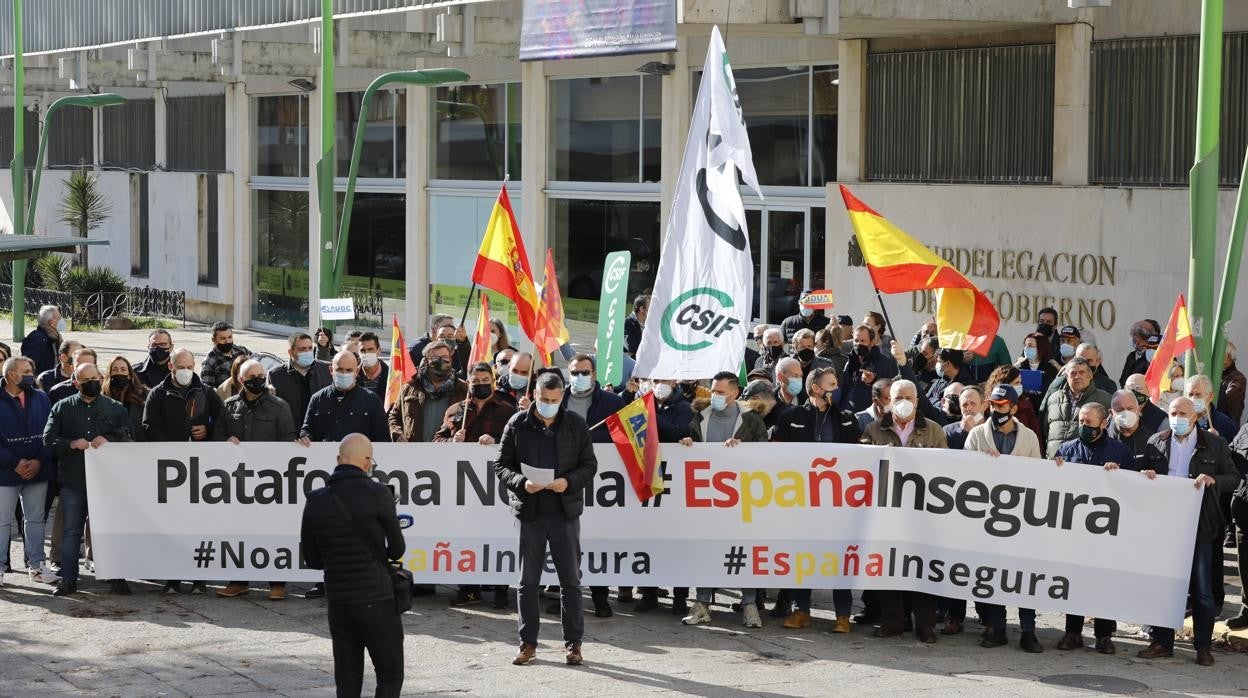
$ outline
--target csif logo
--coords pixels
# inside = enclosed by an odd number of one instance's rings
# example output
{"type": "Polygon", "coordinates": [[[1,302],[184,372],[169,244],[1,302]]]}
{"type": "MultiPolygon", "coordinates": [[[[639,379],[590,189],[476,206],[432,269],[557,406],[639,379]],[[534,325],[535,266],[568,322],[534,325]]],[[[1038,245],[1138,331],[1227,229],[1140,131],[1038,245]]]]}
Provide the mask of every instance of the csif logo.
{"type": "Polygon", "coordinates": [[[604,278],[604,290],[609,294],[615,294],[619,289],[620,282],[626,278],[628,273],[628,257],[621,255],[613,259],[611,267],[607,269],[604,278]]]}
{"type": "Polygon", "coordinates": [[[679,351],[697,351],[708,348],[725,333],[737,328],[742,321],[728,314],[735,304],[727,293],[711,287],[699,287],[682,293],[672,300],[663,312],[661,326],[662,339],[669,346],[679,351]],[[681,342],[676,335],[677,325],[688,329],[680,334],[694,333],[693,338],[697,341],[681,342]]]}

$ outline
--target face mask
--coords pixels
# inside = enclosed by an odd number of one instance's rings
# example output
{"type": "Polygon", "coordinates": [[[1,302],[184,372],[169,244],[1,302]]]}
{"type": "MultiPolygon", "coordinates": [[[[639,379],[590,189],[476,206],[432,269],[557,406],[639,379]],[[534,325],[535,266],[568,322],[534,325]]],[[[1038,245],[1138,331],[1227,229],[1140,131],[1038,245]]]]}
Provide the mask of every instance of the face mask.
{"type": "Polygon", "coordinates": [[[839,404],[841,396],[841,389],[838,387],[829,392],[824,394],[824,396],[827,400],[830,406],[839,404]]]}
{"type": "Polygon", "coordinates": [[[1129,410],[1125,410],[1114,415],[1115,424],[1122,430],[1127,430],[1134,429],[1138,423],[1138,415],[1134,412],[1129,410]]]}
{"type": "Polygon", "coordinates": [[[58,334],[66,331],[67,327],[67,321],[63,317],[57,322],[56,329],[58,334]]]}
{"type": "Polygon", "coordinates": [[[1169,424],[1172,431],[1175,435],[1182,437],[1186,436],[1191,431],[1191,424],[1189,419],[1185,417],[1181,417],[1171,416],[1169,419],[1169,424]]]}
{"type": "Polygon", "coordinates": [[[472,397],[477,400],[484,400],[489,398],[493,392],[493,387],[488,384],[475,384],[471,386],[472,392],[472,397]]]}
{"type": "Polygon", "coordinates": [[[1063,343],[1060,347],[1059,351],[1062,358],[1068,360],[1073,357],[1075,352],[1075,348],[1071,345],[1063,343]]]}
{"type": "Polygon", "coordinates": [[[89,398],[94,398],[100,395],[101,391],[101,381],[97,379],[93,380],[89,380],[79,384],[79,389],[82,395],[89,398]]]}
{"type": "Polygon", "coordinates": [[[591,376],[586,376],[578,375],[572,377],[570,382],[572,391],[579,394],[588,392],[593,386],[593,380],[591,376]]]}
{"type": "Polygon", "coordinates": [[[538,414],[544,419],[553,419],[557,414],[561,405],[557,403],[550,403],[539,401],[535,403],[538,414]]]}
{"type": "Polygon", "coordinates": [[[247,391],[255,395],[263,393],[266,387],[266,380],[265,376],[257,376],[246,380],[242,382],[247,391]]]}
{"type": "Polygon", "coordinates": [[[230,354],[234,349],[235,344],[231,343],[223,343],[217,345],[218,351],[222,354],[230,354]]]}
{"type": "Polygon", "coordinates": [[[333,384],[336,390],[345,391],[351,389],[355,383],[355,377],[354,373],[341,373],[335,372],[333,375],[333,384]]]}
{"type": "Polygon", "coordinates": [[[1145,393],[1133,392],[1138,402],[1141,406],[1148,404],[1150,400],[1150,396],[1145,393]]]}
{"type": "Polygon", "coordinates": [[[154,363],[161,364],[165,363],[168,361],[170,354],[170,350],[162,347],[154,347],[149,350],[149,357],[154,363]]]}
{"type": "Polygon", "coordinates": [[[815,355],[814,350],[807,348],[799,351],[796,356],[802,363],[809,364],[813,359],[815,355]]]}
{"type": "Polygon", "coordinates": [[[870,351],[870,347],[864,344],[855,345],[854,350],[860,357],[866,357],[870,351]]]}
{"type": "Polygon", "coordinates": [[[892,404],[892,413],[900,420],[907,420],[913,416],[916,410],[914,403],[907,400],[895,400],[892,404]]]}
{"type": "Polygon", "coordinates": [[[1151,363],[1155,357],[1156,351],[1155,349],[1149,348],[1145,350],[1144,354],[1146,361],[1151,363]]]}
{"type": "Polygon", "coordinates": [[[1091,445],[1100,437],[1100,430],[1095,427],[1087,425],[1080,425],[1078,437],[1085,445],[1091,445]]]}
{"type": "Polygon", "coordinates": [[[1038,323],[1036,330],[1037,333],[1049,336],[1053,333],[1053,328],[1054,326],[1047,323],[1038,323]]]}
{"type": "Polygon", "coordinates": [[[1023,348],[1023,355],[1025,359],[1029,362],[1033,362],[1037,361],[1038,357],[1038,349],[1032,346],[1028,346],[1023,348]]]}
{"type": "Polygon", "coordinates": [[[360,356],[361,363],[363,366],[371,368],[377,364],[379,360],[378,354],[374,353],[361,353],[360,356]]]}
{"type": "Polygon", "coordinates": [[[727,400],[726,396],[716,394],[712,394],[710,400],[710,405],[713,410],[717,412],[722,412],[727,406],[727,400]]]}
{"type": "Polygon", "coordinates": [[[996,427],[1000,427],[1003,426],[1010,421],[1012,417],[1010,413],[993,411],[991,415],[992,424],[996,427]]]}
{"type": "Polygon", "coordinates": [[[177,369],[175,372],[175,379],[178,384],[184,387],[188,386],[191,384],[194,373],[193,369],[177,369]]]}
{"type": "Polygon", "coordinates": [[[1172,379],[1170,391],[1181,394],[1183,390],[1185,382],[1183,376],[1178,378],[1172,379]]]}
{"type": "Polygon", "coordinates": [[[521,391],[527,388],[529,380],[526,375],[516,374],[508,374],[508,384],[510,388],[517,391],[521,391]]]}
{"type": "Polygon", "coordinates": [[[802,382],[801,378],[791,377],[786,380],[786,389],[790,395],[795,396],[799,395],[802,390],[802,382]]]}
{"type": "Polygon", "coordinates": [[[653,384],[652,389],[656,399],[662,402],[667,400],[671,396],[673,389],[671,385],[664,383],[653,384]]]}
{"type": "Polygon", "coordinates": [[[770,346],[766,348],[768,357],[774,361],[779,359],[783,357],[783,346],[770,346]]]}
{"type": "Polygon", "coordinates": [[[944,376],[945,363],[938,360],[935,364],[935,371],[938,376],[944,376]]]}
{"type": "Polygon", "coordinates": [[[19,381],[19,387],[24,390],[28,390],[34,386],[36,380],[34,375],[23,375],[19,381]]]}
{"type": "Polygon", "coordinates": [[[314,351],[298,352],[293,359],[296,365],[302,368],[307,368],[311,366],[315,359],[314,351]]]}
{"type": "Polygon", "coordinates": [[[945,413],[949,416],[956,419],[962,416],[960,405],[956,401],[956,397],[952,398],[953,399],[946,400],[945,413]]]}
{"type": "Polygon", "coordinates": [[[804,318],[808,318],[812,316],[814,311],[810,308],[800,308],[799,311],[800,316],[804,318]]]}
{"type": "Polygon", "coordinates": [[[426,370],[430,376],[441,379],[446,377],[450,372],[449,362],[444,359],[435,359],[427,362],[426,370]]]}

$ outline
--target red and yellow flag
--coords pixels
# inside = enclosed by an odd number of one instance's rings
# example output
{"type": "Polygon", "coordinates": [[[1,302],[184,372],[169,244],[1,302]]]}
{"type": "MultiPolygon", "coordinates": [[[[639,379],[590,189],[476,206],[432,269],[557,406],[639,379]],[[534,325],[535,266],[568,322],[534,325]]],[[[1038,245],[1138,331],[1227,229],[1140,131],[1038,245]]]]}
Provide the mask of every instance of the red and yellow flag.
{"type": "Polygon", "coordinates": [[[390,369],[387,381],[384,403],[384,408],[388,411],[397,400],[403,384],[410,380],[415,371],[410,359],[400,326],[397,319],[397,315],[393,315],[392,344],[390,360],[390,369]]]}
{"type": "Polygon", "coordinates": [[[664,483],[659,468],[659,440],[656,411],[653,393],[647,393],[607,418],[606,422],[611,438],[622,458],[632,486],[639,500],[643,502],[664,491],[664,483]]]}
{"type": "Polygon", "coordinates": [[[1183,294],[1179,294],[1160,343],[1145,375],[1146,383],[1151,398],[1156,401],[1162,392],[1168,392],[1171,388],[1170,370],[1174,360],[1195,346],[1188,313],[1183,294]]]}
{"type": "Polygon", "coordinates": [[[937,323],[941,346],[972,352],[981,356],[988,354],[1000,324],[999,316],[990,299],[952,265],[890,222],[854,196],[845,186],[841,184],[840,189],[861,250],[875,287],[883,293],[935,290],[937,299],[937,323]]]}
{"type": "Polygon", "coordinates": [[[533,336],[536,348],[546,366],[552,365],[551,355],[571,339],[565,324],[564,313],[553,258],[553,252],[548,248],[545,267],[545,278],[540,294],[540,299],[537,311],[537,334],[533,336]]]}
{"type": "Polygon", "coordinates": [[[478,362],[492,362],[493,355],[488,296],[485,292],[480,292],[480,309],[477,328],[472,345],[468,365],[469,369],[478,362]]]}
{"type": "Polygon", "coordinates": [[[504,182],[490,217],[471,277],[473,282],[502,294],[516,303],[521,329],[531,338],[535,337],[537,322],[538,297],[529,262],[504,182]]]}

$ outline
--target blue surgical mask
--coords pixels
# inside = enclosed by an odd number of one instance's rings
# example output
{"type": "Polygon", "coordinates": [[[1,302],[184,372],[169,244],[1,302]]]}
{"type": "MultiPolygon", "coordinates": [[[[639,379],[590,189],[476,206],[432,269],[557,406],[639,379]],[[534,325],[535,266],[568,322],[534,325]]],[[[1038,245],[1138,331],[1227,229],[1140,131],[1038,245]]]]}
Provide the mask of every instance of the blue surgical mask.
{"type": "Polygon", "coordinates": [[[1194,412],[1198,415],[1204,414],[1207,408],[1206,401],[1202,398],[1191,398],[1194,412]]]}
{"type": "Polygon", "coordinates": [[[727,408],[727,400],[726,396],[718,394],[712,394],[710,398],[710,405],[713,411],[720,412],[727,408]]]}
{"type": "Polygon", "coordinates": [[[538,414],[544,419],[553,419],[557,414],[560,407],[560,403],[549,403],[541,401],[535,403],[538,414]]]}
{"type": "Polygon", "coordinates": [[[1038,357],[1038,349],[1033,346],[1028,346],[1023,348],[1023,357],[1029,362],[1035,362],[1038,357]]]}
{"type": "Polygon", "coordinates": [[[333,375],[333,381],[334,387],[338,390],[345,391],[351,389],[355,383],[355,377],[354,373],[343,373],[335,372],[333,375]]]}
{"type": "Polygon", "coordinates": [[[527,388],[529,380],[528,376],[520,374],[512,373],[508,375],[508,384],[513,390],[520,391],[524,390],[527,388]]]}
{"type": "Polygon", "coordinates": [[[593,385],[593,380],[591,376],[586,376],[578,375],[576,376],[572,376],[570,383],[572,391],[576,393],[584,393],[589,391],[593,385]]]}
{"type": "Polygon", "coordinates": [[[1151,363],[1156,355],[1156,350],[1151,348],[1145,349],[1144,355],[1146,360],[1151,363]]]}
{"type": "Polygon", "coordinates": [[[834,389],[829,393],[825,394],[825,396],[828,400],[829,404],[834,406],[840,403],[841,395],[841,390],[839,387],[834,389]]]}
{"type": "Polygon", "coordinates": [[[1074,356],[1075,351],[1075,347],[1071,345],[1064,343],[1060,345],[1060,353],[1063,359],[1069,359],[1074,356]]]}
{"type": "Polygon", "coordinates": [[[28,390],[34,386],[37,378],[33,375],[24,375],[20,378],[19,387],[23,390],[28,390]]]}
{"type": "Polygon", "coordinates": [[[799,309],[799,313],[801,317],[806,318],[813,316],[814,311],[813,309],[804,307],[799,309]]]}
{"type": "Polygon", "coordinates": [[[1169,423],[1172,432],[1179,437],[1185,437],[1191,430],[1191,424],[1189,419],[1185,417],[1170,416],[1169,423]]]}
{"type": "Polygon", "coordinates": [[[299,367],[306,368],[310,367],[313,363],[315,359],[315,355],[313,351],[298,352],[295,358],[295,362],[299,367]]]}
{"type": "Polygon", "coordinates": [[[786,388],[790,395],[795,396],[799,395],[802,391],[803,384],[801,379],[796,377],[791,377],[787,379],[786,388]]]}

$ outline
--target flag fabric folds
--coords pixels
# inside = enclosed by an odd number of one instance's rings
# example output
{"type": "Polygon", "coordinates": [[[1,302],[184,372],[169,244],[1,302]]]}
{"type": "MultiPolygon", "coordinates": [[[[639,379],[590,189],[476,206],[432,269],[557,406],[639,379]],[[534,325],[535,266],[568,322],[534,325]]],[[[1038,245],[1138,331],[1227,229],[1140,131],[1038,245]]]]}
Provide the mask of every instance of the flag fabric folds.
{"type": "Polygon", "coordinates": [[[1183,294],[1179,294],[1160,343],[1145,375],[1145,379],[1151,399],[1158,400],[1161,393],[1170,391],[1171,386],[1170,370],[1174,360],[1180,357],[1184,352],[1194,349],[1195,345],[1188,312],[1183,294]]]}
{"type": "Polygon", "coordinates": [[[527,255],[504,183],[501,189],[486,228],[484,237],[471,276],[473,282],[499,293],[516,303],[520,326],[527,336],[534,339],[537,328],[538,296],[527,255]]]}
{"type": "Polygon", "coordinates": [[[551,355],[571,340],[566,326],[563,309],[553,257],[553,252],[548,248],[545,266],[545,279],[539,295],[539,304],[537,310],[537,321],[536,334],[532,335],[536,349],[546,366],[552,365],[551,355]]]}
{"type": "Polygon", "coordinates": [[[477,328],[473,341],[468,364],[469,369],[478,362],[492,362],[493,356],[488,295],[480,291],[480,309],[477,328]]]}
{"type": "Polygon", "coordinates": [[[390,355],[390,368],[385,391],[384,408],[387,412],[393,404],[397,401],[402,385],[411,379],[415,372],[414,367],[411,362],[401,328],[395,314],[393,318],[392,335],[392,343],[390,355]]]}
{"type": "Polygon", "coordinates": [[[986,356],[996,336],[1000,323],[1000,318],[990,299],[952,265],[859,200],[843,185],[839,186],[861,251],[875,287],[882,293],[935,290],[937,299],[937,323],[941,345],[986,356]]]}
{"type": "Polygon", "coordinates": [[[621,456],[632,487],[639,500],[643,502],[664,491],[664,483],[659,467],[659,440],[654,393],[647,393],[607,418],[606,424],[612,440],[621,456]]]}
{"type": "Polygon", "coordinates": [[[754,293],[754,270],[737,176],[762,197],[752,159],[752,154],[732,72],[718,27],[712,29],[703,72],[666,229],[648,317],[636,358],[635,376],[652,378],[701,379],[735,368],[744,352],[754,293]]]}

